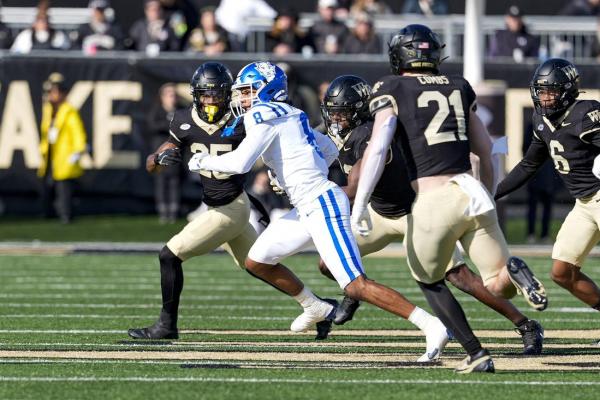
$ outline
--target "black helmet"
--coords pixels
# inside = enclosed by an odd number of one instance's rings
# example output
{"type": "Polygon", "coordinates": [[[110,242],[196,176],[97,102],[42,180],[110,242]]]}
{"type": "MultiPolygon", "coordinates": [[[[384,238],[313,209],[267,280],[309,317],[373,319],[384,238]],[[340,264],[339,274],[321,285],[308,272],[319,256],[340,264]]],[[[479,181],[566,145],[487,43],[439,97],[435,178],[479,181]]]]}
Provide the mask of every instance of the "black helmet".
{"type": "Polygon", "coordinates": [[[190,89],[193,100],[194,106],[201,119],[209,123],[215,123],[219,121],[228,109],[231,98],[231,88],[233,83],[233,79],[231,74],[227,67],[220,63],[216,62],[208,62],[201,65],[195,72],[190,83],[190,89]],[[215,97],[219,100],[214,104],[202,104],[200,97],[203,95],[210,95],[215,97]]]}
{"type": "Polygon", "coordinates": [[[556,58],[552,58],[541,64],[536,70],[530,85],[531,96],[534,103],[535,109],[538,114],[549,117],[561,113],[574,103],[579,94],[579,74],[577,69],[574,64],[564,59],[556,58]],[[543,101],[540,97],[541,93],[548,90],[554,91],[556,94],[550,105],[545,105],[548,101],[543,101]]]}
{"type": "Polygon", "coordinates": [[[418,24],[413,24],[405,27],[393,36],[389,44],[388,54],[392,73],[400,75],[403,71],[412,70],[428,70],[437,73],[441,62],[441,51],[445,46],[441,41],[438,35],[426,26],[418,24]]]}
{"type": "Polygon", "coordinates": [[[370,118],[369,107],[369,98],[371,94],[371,87],[365,80],[357,76],[351,75],[342,75],[333,80],[325,93],[321,107],[322,115],[326,125],[328,133],[338,139],[343,138],[357,126],[362,124],[370,118]],[[332,120],[332,113],[341,113],[345,114],[345,118],[348,123],[347,127],[341,128],[337,122],[332,120]]]}

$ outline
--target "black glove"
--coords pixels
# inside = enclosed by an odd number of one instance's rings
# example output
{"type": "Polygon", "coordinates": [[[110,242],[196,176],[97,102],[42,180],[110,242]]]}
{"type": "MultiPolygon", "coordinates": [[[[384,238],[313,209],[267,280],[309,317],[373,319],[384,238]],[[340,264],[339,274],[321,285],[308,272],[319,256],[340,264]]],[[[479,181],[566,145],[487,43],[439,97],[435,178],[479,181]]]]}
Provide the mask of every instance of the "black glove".
{"type": "Polygon", "coordinates": [[[182,162],[182,156],[179,148],[170,148],[165,150],[160,153],[155,155],[154,163],[157,165],[166,166],[178,164],[182,162]]]}

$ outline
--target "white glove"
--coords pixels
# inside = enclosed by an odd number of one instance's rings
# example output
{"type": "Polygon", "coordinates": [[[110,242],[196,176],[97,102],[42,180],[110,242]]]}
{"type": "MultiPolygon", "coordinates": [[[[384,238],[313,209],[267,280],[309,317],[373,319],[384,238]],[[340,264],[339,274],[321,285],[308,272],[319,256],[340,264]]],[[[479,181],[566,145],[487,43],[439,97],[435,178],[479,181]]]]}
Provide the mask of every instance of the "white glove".
{"type": "Polygon", "coordinates": [[[75,164],[79,161],[81,157],[81,153],[72,153],[69,157],[69,162],[71,165],[75,164]]]}
{"type": "Polygon", "coordinates": [[[599,155],[594,158],[594,164],[592,167],[592,173],[596,178],[600,179],[600,155],[599,155]]]}
{"type": "Polygon", "coordinates": [[[271,170],[267,170],[268,176],[270,180],[269,182],[272,188],[272,190],[278,195],[283,196],[287,195],[284,189],[281,185],[276,176],[271,170]]]}
{"type": "Polygon", "coordinates": [[[372,228],[372,222],[366,205],[355,203],[352,210],[351,219],[351,224],[353,229],[362,236],[365,237],[369,235],[372,228]]]}
{"type": "Polygon", "coordinates": [[[198,152],[193,155],[190,159],[188,163],[188,167],[191,172],[199,172],[202,170],[201,165],[201,161],[210,154],[203,152],[198,152]]]}

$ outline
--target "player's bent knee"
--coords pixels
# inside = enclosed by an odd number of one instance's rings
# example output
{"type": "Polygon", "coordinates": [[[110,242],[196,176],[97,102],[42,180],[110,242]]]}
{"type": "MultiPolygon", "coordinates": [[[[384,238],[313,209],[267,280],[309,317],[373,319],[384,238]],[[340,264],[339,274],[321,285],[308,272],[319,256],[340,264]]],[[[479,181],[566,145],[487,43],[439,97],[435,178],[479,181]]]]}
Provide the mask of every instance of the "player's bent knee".
{"type": "Polygon", "coordinates": [[[504,282],[500,282],[500,274],[493,278],[488,280],[484,284],[484,286],[492,295],[506,299],[511,299],[516,296],[517,290],[515,286],[508,280],[504,282]]]}
{"type": "Polygon", "coordinates": [[[181,262],[181,259],[174,254],[167,246],[165,246],[160,250],[159,255],[159,259],[161,263],[168,263],[170,264],[176,262],[181,262]]]}
{"type": "Polygon", "coordinates": [[[249,258],[246,258],[244,263],[245,267],[247,270],[252,272],[257,271],[260,267],[261,263],[259,263],[249,258]]]}
{"type": "Polygon", "coordinates": [[[554,260],[553,265],[551,271],[551,279],[556,283],[561,286],[565,287],[570,285],[574,278],[574,269],[578,267],[563,261],[554,260]]]}
{"type": "Polygon", "coordinates": [[[350,297],[356,300],[363,300],[364,294],[364,290],[365,292],[368,282],[363,276],[359,276],[347,285],[344,289],[346,296],[350,297]]]}
{"type": "Polygon", "coordinates": [[[445,279],[458,289],[466,293],[471,293],[473,290],[473,275],[465,264],[459,266],[452,269],[446,273],[445,279]]]}
{"type": "Polygon", "coordinates": [[[323,275],[330,279],[335,280],[335,279],[331,272],[328,268],[324,261],[321,259],[320,258],[318,268],[322,275],[323,275]]]}

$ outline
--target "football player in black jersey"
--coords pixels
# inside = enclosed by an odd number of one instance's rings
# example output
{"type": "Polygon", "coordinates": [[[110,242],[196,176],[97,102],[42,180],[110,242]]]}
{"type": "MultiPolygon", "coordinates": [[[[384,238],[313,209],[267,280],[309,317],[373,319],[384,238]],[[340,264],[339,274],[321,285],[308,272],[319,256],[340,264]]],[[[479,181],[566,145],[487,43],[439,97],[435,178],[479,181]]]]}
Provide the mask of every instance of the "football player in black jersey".
{"type": "MultiPolygon", "coordinates": [[[[257,235],[249,221],[250,211],[249,198],[243,190],[244,175],[229,175],[202,171],[201,177],[204,193],[203,201],[209,208],[189,223],[164,246],[159,255],[163,304],[158,322],[146,328],[130,329],[127,334],[136,339],[178,339],[177,319],[180,296],[183,286],[182,262],[192,257],[207,253],[222,245],[238,266],[243,267],[246,256],[257,235]]],[[[176,112],[170,124],[170,138],[153,153],[147,157],[146,168],[149,173],[159,172],[161,167],[182,162],[181,150],[186,149],[192,153],[203,152],[215,155],[232,151],[236,148],[245,136],[243,124],[237,124],[229,109],[229,105],[233,80],[230,72],[222,63],[208,62],[201,65],[195,72],[191,81],[191,93],[194,101],[190,107],[176,112]]]]}
{"type": "MultiPolygon", "coordinates": [[[[373,121],[368,110],[368,102],[371,90],[366,81],[358,76],[344,75],[332,81],[325,94],[322,105],[323,118],[327,128],[327,132],[337,145],[339,150],[338,159],[341,169],[348,177],[347,185],[342,187],[352,202],[356,193],[362,158],[369,141],[373,126],[373,121]]],[[[416,195],[410,184],[403,157],[396,145],[392,141],[381,177],[375,186],[368,205],[368,209],[372,224],[372,230],[368,236],[355,235],[361,256],[367,255],[380,250],[392,242],[402,240],[407,232],[407,217],[416,195]]],[[[530,320],[506,299],[495,296],[486,289],[481,278],[468,268],[457,247],[447,268],[445,278],[458,288],[476,298],[514,323],[523,340],[525,355],[537,355],[541,353],[543,340],[543,330],[537,321],[530,320]]],[[[334,323],[343,324],[352,318],[360,303],[346,295],[337,311],[334,323]]],[[[333,279],[322,260],[318,266],[323,274],[333,279]]],[[[424,357],[422,361],[432,361],[424,357]]]]}
{"type": "Polygon", "coordinates": [[[535,110],[532,120],[533,124],[533,140],[524,157],[499,185],[497,189],[496,198],[500,198],[520,187],[535,173],[548,158],[552,159],[556,168],[572,196],[576,199],[575,204],[563,223],[557,236],[552,253],[553,264],[551,274],[553,281],[569,291],[576,297],[593,308],[600,311],[600,289],[588,276],[581,272],[581,268],[589,252],[600,240],[600,103],[595,100],[577,100],[579,93],[579,74],[576,67],[567,60],[555,58],[547,60],[537,68],[530,85],[531,95],[535,110]]]}
{"type": "MultiPolygon", "coordinates": [[[[372,89],[364,79],[353,75],[343,75],[332,81],[327,90],[321,106],[323,118],[328,134],[339,149],[338,161],[341,169],[348,178],[348,184],[342,188],[352,202],[356,191],[362,155],[368,143],[373,124],[369,109],[369,99],[372,89]]],[[[406,216],[409,212],[415,194],[411,188],[399,149],[393,144],[390,148],[386,162],[386,168],[371,197],[369,205],[369,212],[374,223],[372,234],[367,237],[354,234],[361,256],[380,250],[392,241],[401,240],[406,232],[406,216]]],[[[439,321],[424,310],[403,298],[406,309],[412,310],[406,319],[425,332],[429,349],[416,361],[421,362],[430,362],[438,359],[441,354],[441,349],[447,342],[447,330],[439,321]]],[[[334,323],[343,324],[352,318],[360,302],[346,295],[336,313],[334,323]]],[[[321,259],[319,266],[322,273],[331,279],[335,279],[321,259]]]]}
{"type": "Polygon", "coordinates": [[[411,184],[417,195],[408,219],[407,250],[410,269],[435,313],[453,333],[468,355],[456,371],[460,373],[481,372],[494,372],[494,365],[488,352],[474,335],[459,304],[444,282],[446,269],[458,240],[478,269],[487,289],[497,296],[512,298],[519,289],[530,305],[541,311],[548,305],[545,290],[522,260],[510,256],[505,239],[499,226],[493,200],[488,191],[493,191],[493,169],[491,161],[491,141],[482,123],[475,113],[475,94],[467,81],[461,77],[452,77],[439,74],[439,67],[443,45],[437,36],[428,27],[421,25],[409,25],[393,36],[389,46],[390,64],[394,75],[384,77],[374,85],[370,108],[375,117],[372,137],[363,158],[360,178],[352,214],[352,222],[357,232],[367,235],[371,226],[367,206],[371,194],[382,173],[388,148],[393,138],[397,138],[405,158],[411,184]],[[480,158],[481,183],[471,176],[470,151],[480,158]]]}

